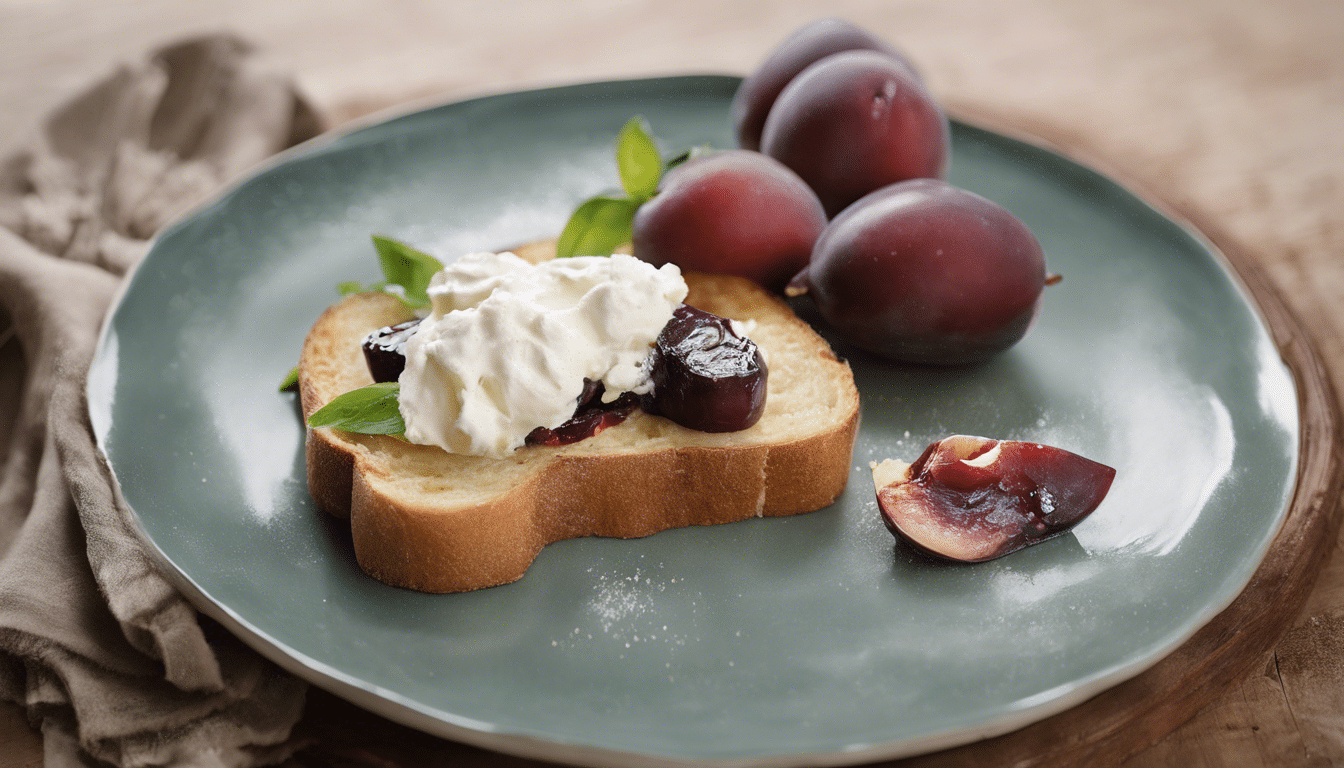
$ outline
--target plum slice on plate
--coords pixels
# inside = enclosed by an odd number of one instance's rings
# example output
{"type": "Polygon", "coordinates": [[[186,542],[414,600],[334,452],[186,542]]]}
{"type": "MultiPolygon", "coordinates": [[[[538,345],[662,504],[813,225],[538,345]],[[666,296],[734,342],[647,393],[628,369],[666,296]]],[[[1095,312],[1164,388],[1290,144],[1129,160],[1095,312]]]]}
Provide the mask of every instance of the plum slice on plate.
{"type": "Polygon", "coordinates": [[[980,562],[993,559],[1068,531],[1097,508],[1108,492],[1115,475],[1115,469],[1059,448],[1036,443],[957,435],[934,442],[911,465],[891,458],[871,465],[879,506],[884,522],[894,534],[928,554],[955,561],[980,562]]]}

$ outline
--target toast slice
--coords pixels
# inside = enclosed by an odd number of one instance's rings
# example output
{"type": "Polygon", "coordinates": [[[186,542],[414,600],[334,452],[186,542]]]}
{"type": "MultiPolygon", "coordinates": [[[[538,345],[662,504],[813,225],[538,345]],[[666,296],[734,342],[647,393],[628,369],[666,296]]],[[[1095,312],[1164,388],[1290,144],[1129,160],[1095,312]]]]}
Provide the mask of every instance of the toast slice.
{"type": "MultiPolygon", "coordinates": [[[[859,398],[850,369],[785,303],[746,279],[687,272],[690,305],[740,321],[756,321],[750,336],[762,351],[769,369],[765,411],[756,425],[738,432],[713,434],[694,431],[642,411],[586,440],[560,447],[524,447],[505,459],[459,455],[389,436],[355,434],[324,428],[307,430],[307,479],[313,499],[328,513],[349,519],[357,561],[366,572],[387,584],[428,592],[459,592],[502,584],[520,579],[543,547],[551,542],[582,536],[641,537],[674,527],[732,522],[755,516],[782,516],[812,511],[831,504],[846,485],[859,418],[859,398]]],[[[339,394],[372,383],[359,344],[369,332],[410,318],[398,299],[384,293],[360,293],[342,299],[319,318],[306,338],[299,365],[300,396],[305,419],[339,394]]],[[[548,243],[514,250],[534,262],[554,254],[548,243]]]]}

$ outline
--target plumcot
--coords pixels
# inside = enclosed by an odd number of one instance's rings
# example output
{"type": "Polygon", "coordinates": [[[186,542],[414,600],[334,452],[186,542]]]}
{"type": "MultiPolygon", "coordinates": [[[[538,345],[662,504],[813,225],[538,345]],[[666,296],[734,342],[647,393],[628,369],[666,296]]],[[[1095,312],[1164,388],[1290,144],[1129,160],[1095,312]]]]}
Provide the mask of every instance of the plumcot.
{"type": "Polygon", "coordinates": [[[871,465],[882,520],[893,534],[931,555],[961,562],[980,562],[993,559],[1068,531],[1094,511],[1107,494],[1115,475],[1115,469],[1059,448],[1036,443],[957,435],[932,443],[912,465],[891,459],[871,465]]]}
{"type": "Polygon", "coordinates": [[[759,149],[763,127],[770,109],[785,86],[809,65],[832,54],[850,50],[873,50],[886,54],[908,70],[911,77],[919,79],[915,69],[903,55],[867,31],[845,20],[832,18],[814,21],[795,31],[772,51],[753,74],[744,80],[735,95],[731,107],[731,114],[739,146],[751,150],[759,149]]]}
{"type": "Polygon", "coordinates": [[[733,274],[746,277],[778,292],[807,263],[814,243],[827,221],[817,197],[797,175],[770,157],[744,150],[731,150],[695,158],[668,171],[660,191],[638,209],[632,224],[633,255],[658,266],[671,262],[686,270],[733,274]]]}
{"type": "Polygon", "coordinates": [[[822,315],[847,342],[895,361],[955,365],[983,361],[1019,342],[1035,319],[1046,278],[1044,255],[1038,241],[1021,221],[996,203],[938,180],[920,179],[893,184],[861,199],[832,221],[818,238],[810,264],[789,286],[789,294],[808,293],[822,315]]]}
{"type": "Polygon", "coordinates": [[[927,91],[905,68],[889,56],[877,52],[857,50],[830,55],[809,66],[783,89],[765,121],[760,149],[796,172],[816,193],[829,216],[833,216],[864,195],[895,182],[917,178],[942,178],[948,161],[950,142],[948,121],[927,91]]]}

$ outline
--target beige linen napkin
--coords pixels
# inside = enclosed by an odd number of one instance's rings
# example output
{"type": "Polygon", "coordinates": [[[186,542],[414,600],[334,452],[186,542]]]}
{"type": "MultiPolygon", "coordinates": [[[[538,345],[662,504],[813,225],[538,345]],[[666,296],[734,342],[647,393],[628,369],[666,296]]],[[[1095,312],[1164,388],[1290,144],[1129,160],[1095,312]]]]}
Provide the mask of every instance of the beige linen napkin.
{"type": "Polygon", "coordinates": [[[20,703],[43,732],[47,766],[94,765],[93,759],[116,765],[249,766],[282,760],[293,748],[290,732],[302,709],[305,687],[196,612],[155,569],[133,533],[130,514],[94,444],[84,401],[84,383],[102,318],[123,274],[142,256],[155,230],[255,162],[317,132],[319,120],[286,78],[272,71],[242,40],[213,36],[170,45],[138,64],[121,68],[47,117],[34,138],[0,161],[0,697],[20,703]]]}

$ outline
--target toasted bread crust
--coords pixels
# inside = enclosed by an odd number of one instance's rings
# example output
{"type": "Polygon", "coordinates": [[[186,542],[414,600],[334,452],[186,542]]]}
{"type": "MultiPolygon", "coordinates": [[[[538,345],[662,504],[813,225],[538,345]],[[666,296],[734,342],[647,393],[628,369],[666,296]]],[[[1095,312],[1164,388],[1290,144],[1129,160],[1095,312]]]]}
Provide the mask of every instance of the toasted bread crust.
{"type": "MultiPolygon", "coordinates": [[[[323,510],[349,519],[357,560],[367,573],[388,584],[429,592],[467,591],[520,579],[545,544],[580,536],[641,537],[674,527],[730,522],[754,516],[798,514],[827,506],[842,492],[848,478],[859,415],[858,394],[847,365],[834,357],[826,343],[775,297],[742,278],[687,273],[691,305],[735,319],[753,319],[781,342],[774,348],[754,333],[771,369],[770,382],[797,380],[823,393],[827,403],[805,412],[771,413],[770,396],[761,423],[744,432],[713,435],[690,430],[642,412],[590,439],[559,448],[526,447],[507,459],[455,456],[434,447],[412,445],[395,437],[351,434],[323,428],[307,430],[307,467],[310,492],[323,510]]],[[[299,386],[305,418],[339,394],[371,382],[358,347],[363,335],[410,316],[396,299],[383,293],[349,295],[322,314],[307,337],[300,363],[299,386]]]]}

